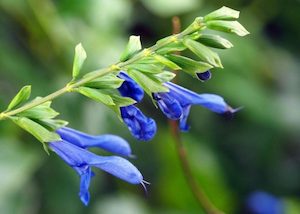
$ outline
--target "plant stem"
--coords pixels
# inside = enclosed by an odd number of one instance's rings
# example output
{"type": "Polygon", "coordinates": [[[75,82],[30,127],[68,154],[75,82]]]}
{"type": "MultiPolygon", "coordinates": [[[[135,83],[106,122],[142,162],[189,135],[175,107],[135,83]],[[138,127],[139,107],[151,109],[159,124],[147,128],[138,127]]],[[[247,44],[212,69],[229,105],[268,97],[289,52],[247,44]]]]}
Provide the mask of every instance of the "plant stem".
{"type": "Polygon", "coordinates": [[[196,30],[200,30],[202,24],[197,22],[193,22],[184,32],[179,33],[168,39],[160,43],[157,43],[151,47],[147,48],[140,52],[130,59],[124,62],[119,62],[115,64],[105,68],[97,70],[92,72],[75,82],[67,84],[66,86],[40,99],[35,99],[24,105],[16,109],[9,111],[0,113],[0,120],[3,120],[17,114],[37,106],[46,102],[54,99],[64,94],[75,90],[76,88],[81,86],[88,82],[105,75],[111,72],[124,69],[129,65],[145,57],[155,53],[156,50],[160,48],[173,42],[178,39],[182,38],[196,30]]]}
{"type": "MultiPolygon", "coordinates": [[[[173,139],[180,162],[185,178],[189,186],[189,187],[195,198],[200,205],[207,214],[224,214],[224,213],[216,208],[209,199],[204,192],[200,186],[197,182],[196,179],[193,174],[187,157],[187,153],[182,141],[180,132],[178,128],[178,122],[173,120],[169,120],[169,122],[173,139]]],[[[173,30],[173,34],[177,34],[180,30],[181,26],[179,18],[175,16],[172,19],[173,30]]],[[[176,82],[178,77],[178,73],[173,81],[174,82],[176,82]]],[[[180,54],[180,52],[178,52],[174,54],[180,54]]]]}

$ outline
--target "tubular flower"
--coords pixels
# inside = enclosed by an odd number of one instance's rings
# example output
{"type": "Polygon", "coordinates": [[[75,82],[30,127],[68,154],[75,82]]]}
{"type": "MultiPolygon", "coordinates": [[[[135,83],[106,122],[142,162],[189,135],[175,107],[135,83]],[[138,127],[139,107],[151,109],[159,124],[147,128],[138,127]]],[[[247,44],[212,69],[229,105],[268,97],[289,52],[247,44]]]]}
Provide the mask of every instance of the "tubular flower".
{"type": "Polygon", "coordinates": [[[211,73],[208,69],[207,71],[200,73],[196,73],[197,77],[199,80],[204,82],[205,81],[209,81],[207,80],[211,79],[212,74],[211,73]]]}
{"type": "Polygon", "coordinates": [[[189,125],[187,123],[187,119],[192,105],[200,105],[214,112],[221,114],[232,114],[238,110],[233,109],[225,102],[223,98],[217,95],[213,94],[198,94],[194,92],[182,87],[170,82],[164,83],[169,89],[171,91],[164,93],[154,93],[153,96],[162,112],[170,119],[175,120],[179,120],[179,126],[182,131],[186,131],[189,129],[189,125]]]}
{"type": "MultiPolygon", "coordinates": [[[[97,155],[77,145],[80,141],[77,140],[81,137],[76,138],[70,138],[70,141],[67,140],[58,141],[49,143],[49,147],[59,156],[70,166],[77,172],[81,179],[80,184],[80,190],[79,195],[82,202],[86,205],[88,205],[90,197],[89,190],[88,190],[93,173],[90,167],[96,167],[113,175],[129,183],[134,184],[141,184],[144,186],[145,181],[143,181],[143,177],[137,168],[125,159],[117,156],[113,156],[105,157],[97,155]],[[72,139],[75,141],[71,141],[72,139]]],[[[93,139],[90,145],[87,139],[84,144],[89,146],[94,144],[93,139]]]]}
{"type": "Polygon", "coordinates": [[[98,136],[93,136],[70,128],[65,127],[58,129],[56,132],[60,135],[61,139],[72,143],[73,144],[82,148],[98,147],[105,150],[119,155],[126,156],[131,156],[131,149],[127,141],[120,137],[119,136],[107,134],[98,136]]]}
{"type": "MultiPolygon", "coordinates": [[[[127,126],[133,136],[139,140],[143,140],[146,141],[150,140],[155,136],[157,128],[155,121],[153,119],[146,116],[141,112],[141,110],[134,105],[129,106],[121,107],[120,106],[121,116],[124,122],[127,126]]],[[[118,76],[125,80],[119,89],[120,94],[123,96],[129,97],[139,102],[143,99],[144,93],[143,89],[131,78],[124,72],[120,72],[118,76]]]]}

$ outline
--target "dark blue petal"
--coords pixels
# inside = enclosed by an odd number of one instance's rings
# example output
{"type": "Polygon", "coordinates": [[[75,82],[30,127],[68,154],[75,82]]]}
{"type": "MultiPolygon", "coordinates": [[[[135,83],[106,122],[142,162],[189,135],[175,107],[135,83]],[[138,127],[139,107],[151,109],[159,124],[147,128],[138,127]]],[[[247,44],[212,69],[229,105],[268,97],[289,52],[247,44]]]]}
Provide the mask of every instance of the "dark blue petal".
{"type": "Polygon", "coordinates": [[[188,131],[190,127],[187,123],[187,119],[189,115],[191,105],[190,107],[190,105],[183,108],[183,113],[181,118],[180,119],[179,123],[179,127],[181,131],[188,131]]]}
{"type": "Polygon", "coordinates": [[[120,108],[121,114],[121,116],[124,122],[128,127],[133,136],[139,140],[143,140],[146,141],[151,140],[154,136],[156,132],[157,129],[155,121],[151,118],[145,116],[138,108],[133,105],[129,105],[131,106],[122,107],[120,108]]]}
{"type": "Polygon", "coordinates": [[[115,135],[105,134],[107,135],[93,136],[70,128],[64,127],[65,128],[58,129],[56,132],[60,135],[62,139],[80,147],[83,148],[98,147],[105,150],[119,155],[126,156],[130,156],[131,154],[131,150],[130,146],[127,141],[120,137],[115,135]]]}
{"type": "Polygon", "coordinates": [[[172,94],[168,93],[157,93],[153,95],[153,96],[162,112],[170,119],[174,120],[178,120],[182,115],[182,108],[180,104],[177,100],[172,97],[172,94]]]}
{"type": "Polygon", "coordinates": [[[126,159],[119,157],[115,156],[111,156],[109,157],[102,157],[100,161],[96,159],[92,162],[90,162],[90,165],[93,166],[100,168],[100,169],[109,173],[129,183],[134,184],[139,184],[143,182],[143,177],[137,168],[128,161],[126,159]]]}
{"type": "Polygon", "coordinates": [[[125,80],[122,84],[118,89],[121,95],[125,97],[129,97],[137,101],[138,102],[142,100],[144,95],[144,92],[142,88],[130,77],[124,72],[120,72],[118,75],[118,77],[125,80]]]}
{"type": "Polygon", "coordinates": [[[199,80],[203,81],[207,81],[212,78],[210,77],[212,76],[210,71],[209,70],[201,73],[196,73],[197,76],[199,80]]]}

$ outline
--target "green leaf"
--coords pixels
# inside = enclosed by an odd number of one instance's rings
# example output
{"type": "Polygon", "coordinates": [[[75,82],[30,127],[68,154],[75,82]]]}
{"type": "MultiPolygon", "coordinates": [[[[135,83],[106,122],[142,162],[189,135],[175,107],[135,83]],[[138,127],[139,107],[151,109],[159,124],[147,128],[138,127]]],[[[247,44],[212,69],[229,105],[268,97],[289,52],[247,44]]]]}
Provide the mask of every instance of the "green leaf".
{"type": "Polygon", "coordinates": [[[129,59],[130,58],[140,50],[142,49],[142,46],[140,40],[140,36],[130,36],[129,41],[123,53],[121,54],[120,61],[123,62],[129,59]]]}
{"type": "Polygon", "coordinates": [[[15,95],[15,96],[11,101],[9,105],[8,106],[7,111],[11,110],[12,109],[25,101],[30,97],[31,91],[31,86],[29,85],[25,86],[15,95]]]}
{"type": "Polygon", "coordinates": [[[172,80],[176,75],[175,73],[167,71],[164,71],[164,72],[157,74],[153,75],[161,82],[167,82],[172,80]]]}
{"type": "Polygon", "coordinates": [[[37,122],[48,129],[48,130],[55,131],[60,128],[64,127],[68,125],[68,122],[63,120],[51,119],[40,119],[42,120],[38,120],[37,122]]]}
{"type": "Polygon", "coordinates": [[[110,95],[114,102],[116,106],[120,107],[132,105],[136,103],[137,102],[133,99],[128,97],[124,97],[116,94],[112,94],[110,95]]]}
{"type": "Polygon", "coordinates": [[[219,9],[212,12],[205,16],[204,19],[205,21],[212,20],[234,20],[239,18],[239,14],[240,12],[236,10],[229,8],[225,6],[224,6],[219,9]]]}
{"type": "Polygon", "coordinates": [[[76,78],[79,74],[85,60],[86,60],[87,56],[85,51],[84,48],[83,48],[81,43],[79,43],[75,48],[75,53],[73,65],[73,69],[72,73],[73,79],[77,79],[76,78]]]}
{"type": "Polygon", "coordinates": [[[160,55],[155,55],[154,58],[161,63],[173,70],[179,70],[181,69],[178,65],[166,58],[160,55]]]}
{"type": "Polygon", "coordinates": [[[235,21],[222,21],[216,20],[218,21],[209,21],[206,23],[208,28],[215,30],[224,32],[229,33],[235,34],[239,36],[245,36],[249,34],[249,33],[239,22],[235,21]]]}
{"type": "Polygon", "coordinates": [[[199,73],[204,72],[212,68],[213,68],[213,66],[209,64],[204,62],[196,61],[192,59],[183,56],[177,55],[167,55],[166,57],[173,61],[181,67],[183,71],[193,76],[194,77],[196,77],[196,73],[199,73]]]}
{"type": "Polygon", "coordinates": [[[124,80],[119,78],[114,74],[108,74],[87,83],[84,86],[92,88],[103,89],[115,89],[120,87],[124,81],[124,80]]]}
{"type": "Polygon", "coordinates": [[[128,72],[129,76],[133,78],[145,91],[150,97],[152,93],[163,92],[168,92],[169,90],[169,89],[161,84],[158,79],[156,79],[150,76],[148,76],[143,73],[136,70],[128,70],[128,72]]]}
{"type": "Polygon", "coordinates": [[[219,67],[223,68],[221,61],[217,53],[216,53],[207,47],[198,42],[195,41],[190,39],[184,39],[183,43],[184,43],[185,46],[195,54],[202,60],[214,66],[215,67],[219,67]]]}
{"type": "Polygon", "coordinates": [[[183,43],[178,41],[175,41],[171,43],[162,47],[157,50],[156,49],[156,53],[162,55],[175,52],[179,52],[185,50],[186,48],[186,47],[183,43]]]}
{"type": "Polygon", "coordinates": [[[99,90],[91,88],[85,87],[79,87],[79,88],[75,90],[77,91],[85,96],[90,98],[98,102],[100,102],[106,105],[115,105],[112,98],[108,95],[103,93],[99,90]]]}
{"type": "Polygon", "coordinates": [[[215,48],[223,49],[227,49],[233,47],[233,44],[229,41],[225,39],[218,35],[204,34],[199,37],[198,41],[207,46],[215,48]]]}
{"type": "MultiPolygon", "coordinates": [[[[22,112],[16,115],[22,117],[27,117],[33,119],[48,119],[56,117],[56,116],[60,114],[57,112],[49,106],[48,107],[49,103],[48,101],[46,104],[37,106],[22,112]]],[[[50,103],[51,105],[51,102],[50,103]]]]}
{"type": "Polygon", "coordinates": [[[126,66],[127,71],[128,70],[132,70],[130,69],[138,70],[145,73],[161,73],[164,66],[162,65],[157,64],[159,63],[151,64],[146,64],[134,63],[136,64],[132,64],[128,66],[126,66]]]}
{"type": "Polygon", "coordinates": [[[52,142],[61,140],[60,136],[54,132],[52,132],[48,130],[44,127],[38,123],[25,117],[10,117],[10,119],[19,126],[31,134],[36,138],[43,144],[44,148],[48,154],[48,152],[47,147],[45,143],[46,142],[52,142]]]}

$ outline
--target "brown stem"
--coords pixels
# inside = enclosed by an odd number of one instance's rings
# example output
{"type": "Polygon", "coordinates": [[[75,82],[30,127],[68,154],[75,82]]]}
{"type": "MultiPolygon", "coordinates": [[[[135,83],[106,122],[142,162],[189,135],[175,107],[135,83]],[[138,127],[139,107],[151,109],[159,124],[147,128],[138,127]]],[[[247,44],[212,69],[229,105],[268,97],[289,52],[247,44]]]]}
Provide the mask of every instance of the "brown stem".
{"type": "MultiPolygon", "coordinates": [[[[179,130],[177,121],[171,120],[169,120],[169,125],[171,129],[171,133],[173,137],[173,141],[175,145],[180,162],[185,178],[189,186],[189,187],[195,198],[200,205],[207,214],[223,214],[225,213],[221,211],[215,207],[206,195],[197,181],[192,172],[191,167],[188,160],[186,150],[181,139],[181,135],[179,130]]],[[[181,26],[179,17],[174,16],[172,19],[173,30],[173,34],[177,34],[181,30],[181,26]]],[[[178,73],[175,71],[177,75],[176,76],[178,79],[178,73]]],[[[172,81],[176,82],[177,78],[172,81]]],[[[181,53],[177,53],[175,54],[179,54],[181,53]]]]}

